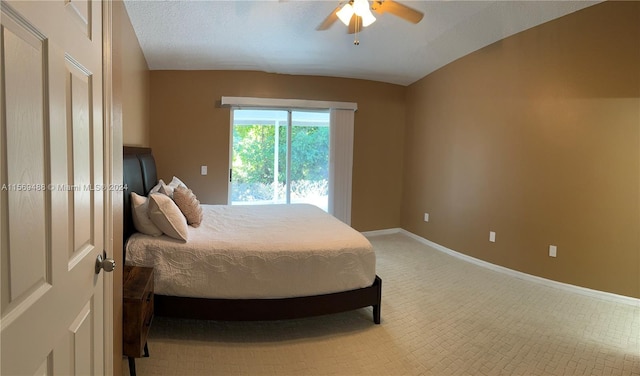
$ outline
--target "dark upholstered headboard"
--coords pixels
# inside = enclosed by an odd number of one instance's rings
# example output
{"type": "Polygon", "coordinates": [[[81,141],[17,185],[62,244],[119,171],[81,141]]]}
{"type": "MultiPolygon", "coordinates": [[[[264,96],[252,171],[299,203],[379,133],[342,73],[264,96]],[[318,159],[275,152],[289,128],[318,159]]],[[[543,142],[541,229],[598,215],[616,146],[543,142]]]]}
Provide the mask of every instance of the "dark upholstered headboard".
{"type": "Polygon", "coordinates": [[[123,224],[123,237],[125,245],[129,237],[136,231],[133,224],[132,213],[130,198],[130,193],[133,192],[146,197],[148,193],[158,182],[155,161],[150,148],[134,147],[123,146],[123,182],[126,188],[124,191],[124,200],[123,209],[124,213],[123,224]]]}

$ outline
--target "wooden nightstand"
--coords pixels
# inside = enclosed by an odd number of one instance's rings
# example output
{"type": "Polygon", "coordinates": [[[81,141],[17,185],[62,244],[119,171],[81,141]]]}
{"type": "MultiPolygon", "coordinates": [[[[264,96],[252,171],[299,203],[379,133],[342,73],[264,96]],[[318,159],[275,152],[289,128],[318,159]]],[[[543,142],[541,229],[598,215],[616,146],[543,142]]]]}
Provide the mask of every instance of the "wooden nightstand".
{"type": "Polygon", "coordinates": [[[154,305],[154,281],[153,268],[130,266],[125,266],[123,273],[123,353],[128,357],[131,376],[136,376],[135,365],[135,358],[144,356],[149,357],[147,343],[147,338],[153,317],[154,305]]]}

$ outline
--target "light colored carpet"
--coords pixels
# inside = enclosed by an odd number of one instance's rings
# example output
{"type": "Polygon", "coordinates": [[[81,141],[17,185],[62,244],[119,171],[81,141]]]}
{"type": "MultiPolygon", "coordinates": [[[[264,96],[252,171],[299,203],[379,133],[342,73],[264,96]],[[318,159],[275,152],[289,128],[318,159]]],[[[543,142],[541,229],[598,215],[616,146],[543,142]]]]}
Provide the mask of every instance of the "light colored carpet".
{"type": "MultiPolygon", "coordinates": [[[[640,307],[585,296],[519,279],[475,265],[439,252],[403,234],[370,237],[378,256],[377,271],[383,282],[382,325],[373,325],[370,308],[340,314],[297,320],[269,322],[224,322],[154,318],[149,341],[150,358],[136,359],[138,375],[500,375],[640,375],[640,307]]],[[[122,368],[127,376],[126,361],[122,368]]]]}

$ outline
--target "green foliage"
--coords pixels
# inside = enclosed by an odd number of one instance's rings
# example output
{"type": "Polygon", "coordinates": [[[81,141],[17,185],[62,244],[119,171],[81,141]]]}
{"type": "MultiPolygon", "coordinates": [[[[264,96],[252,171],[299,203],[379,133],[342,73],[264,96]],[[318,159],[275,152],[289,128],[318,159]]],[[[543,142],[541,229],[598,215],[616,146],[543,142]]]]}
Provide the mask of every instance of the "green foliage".
{"type": "Polygon", "coordinates": [[[249,126],[233,126],[233,133],[233,176],[234,182],[243,183],[260,183],[267,184],[273,181],[274,167],[275,126],[264,126],[253,125],[249,126]]]}
{"type": "MultiPolygon", "coordinates": [[[[233,147],[233,175],[234,183],[256,183],[268,185],[273,183],[275,155],[275,125],[256,125],[233,126],[233,147]]],[[[329,152],[329,127],[319,127],[293,126],[291,134],[292,139],[291,148],[292,161],[291,170],[291,181],[315,181],[328,180],[329,152]]],[[[278,182],[286,183],[287,127],[281,126],[279,130],[278,154],[278,182]]]]}
{"type": "Polygon", "coordinates": [[[296,181],[302,180],[317,181],[328,179],[329,157],[329,127],[294,127],[292,129],[292,136],[291,151],[292,155],[291,180],[296,181]]]}

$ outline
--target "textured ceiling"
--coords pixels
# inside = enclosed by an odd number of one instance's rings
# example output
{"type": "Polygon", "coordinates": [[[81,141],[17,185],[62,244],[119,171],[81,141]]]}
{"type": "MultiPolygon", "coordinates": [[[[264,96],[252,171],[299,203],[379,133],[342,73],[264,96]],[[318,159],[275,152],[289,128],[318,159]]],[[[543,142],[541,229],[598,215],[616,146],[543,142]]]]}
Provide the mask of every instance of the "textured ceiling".
{"type": "Polygon", "coordinates": [[[339,3],[338,1],[298,1],[292,0],[250,1],[151,1],[125,0],[125,5],[148,64],[151,70],[252,70],[276,73],[356,78],[408,85],[443,66],[467,54],[508,36],[599,2],[593,1],[398,1],[423,12],[425,16],[419,24],[414,25],[390,14],[376,15],[378,20],[359,34],[360,46],[353,45],[354,35],[346,34],[346,27],[338,20],[329,30],[319,31],[314,30],[339,3]]]}

